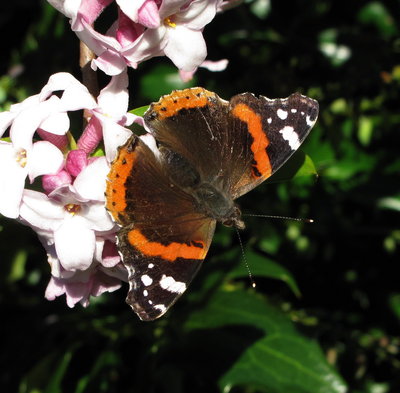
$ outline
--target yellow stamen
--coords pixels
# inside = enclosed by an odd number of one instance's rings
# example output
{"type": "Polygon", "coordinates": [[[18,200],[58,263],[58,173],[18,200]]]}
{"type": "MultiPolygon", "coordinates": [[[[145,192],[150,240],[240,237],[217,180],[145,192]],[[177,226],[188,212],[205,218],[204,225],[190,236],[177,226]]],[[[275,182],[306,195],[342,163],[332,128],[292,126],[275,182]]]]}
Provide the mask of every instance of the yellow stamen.
{"type": "Polygon", "coordinates": [[[81,206],[77,204],[70,203],[70,204],[65,205],[64,208],[66,211],[72,215],[78,214],[81,209],[81,206]]]}
{"type": "Polygon", "coordinates": [[[164,24],[167,26],[174,28],[177,26],[176,23],[173,22],[170,17],[168,17],[164,19],[164,24]]]}
{"type": "Polygon", "coordinates": [[[27,152],[25,149],[21,149],[16,155],[16,160],[19,165],[23,168],[26,166],[27,162],[27,152]]]}

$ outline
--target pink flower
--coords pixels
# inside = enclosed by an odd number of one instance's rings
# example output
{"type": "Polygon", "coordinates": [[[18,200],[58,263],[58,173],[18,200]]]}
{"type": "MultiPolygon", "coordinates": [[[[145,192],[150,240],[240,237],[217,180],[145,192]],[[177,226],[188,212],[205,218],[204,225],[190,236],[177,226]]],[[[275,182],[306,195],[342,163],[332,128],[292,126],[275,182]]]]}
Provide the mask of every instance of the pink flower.
{"type": "MultiPolygon", "coordinates": [[[[91,110],[99,126],[94,147],[104,138],[107,157],[111,161],[117,149],[130,135],[130,131],[122,126],[139,120],[133,115],[126,113],[128,105],[127,76],[123,73],[112,79],[109,84],[102,90],[97,102],[83,85],[68,73],[58,73],[50,77],[48,82],[43,88],[40,94],[28,98],[22,102],[11,106],[10,110],[0,114],[0,135],[3,136],[8,129],[11,142],[0,141],[0,213],[11,218],[18,217],[21,200],[27,175],[31,183],[40,175],[56,175],[62,169],[64,158],[60,148],[65,148],[67,143],[66,133],[69,131],[70,123],[67,112],[83,109],[91,110]],[[35,132],[45,140],[32,143],[35,132]],[[62,90],[61,99],[52,93],[62,90]]],[[[75,177],[83,167],[82,156],[79,166],[76,160],[68,160],[75,165],[75,177]]],[[[85,132],[80,143],[86,148],[88,138],[85,132]]]]}
{"type": "Polygon", "coordinates": [[[128,77],[126,72],[122,72],[121,74],[114,76],[106,87],[102,89],[96,101],[88,91],[87,88],[71,75],[67,73],[58,73],[50,77],[49,81],[40,93],[40,98],[45,99],[56,91],[63,91],[60,103],[60,109],[67,111],[72,111],[85,109],[92,113],[93,116],[78,142],[78,148],[84,151],[88,154],[92,153],[100,142],[104,140],[105,149],[107,158],[110,162],[114,157],[118,147],[122,145],[131,134],[131,132],[123,126],[128,126],[135,122],[142,124],[142,118],[129,113],[127,113],[129,100],[128,87],[128,77]]]}
{"type": "Polygon", "coordinates": [[[106,239],[99,238],[96,242],[98,246],[96,250],[96,259],[89,268],[83,271],[79,270],[73,272],[63,270],[55,253],[54,246],[45,248],[48,250],[48,259],[52,269],[52,275],[46,289],[45,296],[47,300],[53,300],[57,297],[65,294],[68,307],[72,307],[79,302],[85,307],[89,305],[90,296],[99,296],[103,293],[108,292],[113,292],[121,287],[121,281],[127,281],[127,271],[121,262],[116,250],[115,244],[106,239]]]}
{"type": "Polygon", "coordinates": [[[178,69],[185,71],[193,71],[205,60],[207,52],[206,46],[202,33],[203,29],[215,16],[223,0],[167,0],[159,1],[151,0],[141,1],[116,0],[120,10],[117,22],[105,34],[98,33],[92,26],[93,23],[110,1],[91,0],[73,1],[66,1],[47,0],[55,7],[71,19],[71,26],[78,36],[98,57],[93,63],[93,67],[98,67],[110,75],[116,75],[122,72],[127,66],[136,67],[141,62],[153,57],[165,55],[171,59],[178,69]]]}
{"type": "Polygon", "coordinates": [[[100,270],[95,269],[87,272],[77,272],[71,277],[66,279],[58,278],[52,276],[46,289],[45,296],[47,300],[53,300],[57,297],[65,294],[66,296],[67,305],[72,308],[79,302],[86,308],[89,304],[90,296],[99,296],[105,292],[112,292],[119,289],[121,286],[121,281],[115,278],[109,276],[100,270]]]}
{"type": "Polygon", "coordinates": [[[0,129],[2,135],[10,127],[9,135],[11,142],[0,141],[0,213],[10,218],[18,218],[19,208],[27,175],[31,183],[40,175],[57,173],[63,165],[63,156],[61,151],[49,141],[40,141],[33,143],[33,135],[39,129],[58,134],[65,134],[69,126],[68,117],[58,111],[61,101],[56,95],[42,102],[37,94],[18,104],[11,106],[10,111],[4,112],[0,118],[0,129]]]}
{"type": "Polygon", "coordinates": [[[76,178],[72,185],[65,185],[56,189],[47,196],[40,192],[29,190],[24,190],[20,212],[21,219],[30,226],[34,228],[42,238],[47,246],[54,244],[56,255],[62,267],[67,271],[85,270],[90,267],[95,258],[96,248],[96,237],[115,231],[114,224],[104,206],[104,192],[106,177],[109,170],[105,157],[100,157],[86,167],[76,178]]]}
{"type": "MultiPolygon", "coordinates": [[[[205,60],[201,65],[200,63],[199,67],[207,69],[214,72],[219,72],[225,70],[228,64],[228,60],[226,59],[221,59],[223,60],[215,61],[205,60]]],[[[180,73],[181,80],[184,82],[189,82],[193,77],[193,76],[197,70],[197,68],[191,71],[186,71],[180,70],[179,75],[180,73]]]]}

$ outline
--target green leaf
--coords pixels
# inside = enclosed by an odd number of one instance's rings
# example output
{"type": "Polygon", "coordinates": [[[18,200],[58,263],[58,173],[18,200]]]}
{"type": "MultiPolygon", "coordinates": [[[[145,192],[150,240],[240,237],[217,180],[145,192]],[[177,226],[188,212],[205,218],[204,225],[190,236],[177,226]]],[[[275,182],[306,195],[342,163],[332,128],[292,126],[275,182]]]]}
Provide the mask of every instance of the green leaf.
{"type": "Polygon", "coordinates": [[[35,391],[45,393],[61,393],[63,390],[61,384],[72,358],[74,350],[70,350],[63,353],[59,349],[50,353],[39,361],[26,377],[21,380],[19,392],[22,393],[35,391]]]}
{"type": "Polygon", "coordinates": [[[394,294],[392,294],[389,298],[389,304],[392,311],[399,320],[400,320],[400,294],[398,293],[394,294]]]}
{"type": "Polygon", "coordinates": [[[311,158],[302,151],[298,149],[289,160],[274,174],[267,180],[271,183],[288,181],[296,177],[313,176],[318,175],[314,164],[311,158]]]}
{"type": "Polygon", "coordinates": [[[148,73],[143,76],[140,81],[140,90],[142,95],[152,101],[156,101],[163,95],[168,94],[175,89],[182,89],[193,86],[193,80],[188,83],[182,81],[176,68],[170,64],[158,64],[148,73]]]}
{"type": "Polygon", "coordinates": [[[144,105],[146,106],[142,106],[131,110],[128,112],[138,116],[143,116],[148,109],[149,107],[149,105],[144,105]]]}
{"type": "Polygon", "coordinates": [[[88,387],[92,385],[99,386],[99,385],[106,389],[105,391],[111,390],[111,386],[109,386],[109,381],[105,377],[109,373],[115,368],[121,367],[120,360],[113,351],[106,350],[98,355],[89,373],[83,376],[78,382],[74,393],[84,393],[85,391],[89,391],[88,387]]]}
{"type": "Polygon", "coordinates": [[[366,24],[374,25],[377,29],[383,36],[387,38],[393,35],[397,34],[397,30],[395,20],[389,12],[387,8],[379,1],[371,1],[364,6],[360,11],[358,15],[358,20],[366,24]]]}
{"type": "Polygon", "coordinates": [[[298,333],[293,324],[286,315],[267,303],[256,293],[238,290],[230,292],[220,291],[214,294],[206,306],[202,310],[193,313],[185,325],[185,329],[202,329],[236,325],[242,326],[237,340],[241,340],[241,334],[245,334],[246,325],[258,328],[264,335],[243,351],[231,367],[219,380],[219,386],[223,392],[228,392],[235,386],[249,386],[270,393],[343,393],[347,390],[344,382],[328,363],[316,342],[305,337],[298,333]]]}
{"type": "Polygon", "coordinates": [[[326,362],[320,349],[316,343],[299,336],[289,336],[281,334],[269,335],[258,341],[254,345],[247,349],[231,369],[220,379],[220,386],[224,392],[229,392],[232,386],[243,385],[249,385],[257,387],[268,393],[307,393],[341,393],[346,392],[347,388],[342,380],[337,376],[326,362]]]}
{"type": "Polygon", "coordinates": [[[363,146],[368,146],[370,143],[372,136],[374,127],[374,123],[372,118],[368,116],[360,116],[359,120],[358,131],[358,138],[360,142],[363,146]]]}
{"type": "Polygon", "coordinates": [[[66,135],[67,135],[69,148],[71,150],[73,150],[77,149],[77,144],[71,132],[69,130],[66,135]]]}
{"type": "Polygon", "coordinates": [[[18,250],[17,250],[12,263],[10,272],[8,277],[8,281],[13,282],[17,281],[21,279],[25,276],[26,272],[25,268],[28,255],[28,252],[24,249],[20,249],[18,250]]]}
{"type": "MultiPolygon", "coordinates": [[[[246,257],[251,273],[256,277],[265,277],[280,280],[286,283],[297,297],[302,296],[293,276],[285,268],[268,258],[260,254],[247,250],[245,252],[246,257]]],[[[243,264],[239,264],[226,276],[229,278],[239,278],[248,276],[248,273],[243,264]]]]}
{"type": "Polygon", "coordinates": [[[400,196],[393,196],[391,197],[387,197],[379,199],[377,205],[379,208],[392,210],[399,211],[400,211],[400,196]]]}
{"type": "Polygon", "coordinates": [[[250,8],[251,12],[259,18],[262,19],[266,19],[266,18],[269,14],[271,10],[271,7],[270,0],[255,0],[250,6],[250,8]]]}
{"type": "Polygon", "coordinates": [[[95,150],[92,155],[94,157],[98,157],[105,156],[105,152],[104,147],[105,146],[102,145],[98,146],[95,150]]]}
{"type": "Polygon", "coordinates": [[[55,393],[63,391],[61,384],[62,381],[72,358],[73,352],[68,350],[61,358],[59,362],[56,367],[50,375],[49,381],[46,387],[42,393],[55,393]]]}

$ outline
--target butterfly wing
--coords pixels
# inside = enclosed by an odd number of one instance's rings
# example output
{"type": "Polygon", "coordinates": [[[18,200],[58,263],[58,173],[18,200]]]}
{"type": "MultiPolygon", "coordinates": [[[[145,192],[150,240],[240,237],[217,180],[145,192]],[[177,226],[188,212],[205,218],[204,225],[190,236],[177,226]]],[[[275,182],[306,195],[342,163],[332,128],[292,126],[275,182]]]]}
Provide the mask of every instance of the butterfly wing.
{"type": "Polygon", "coordinates": [[[168,95],[162,97],[158,102],[151,105],[144,117],[147,126],[159,144],[168,150],[172,150],[185,160],[191,167],[196,169],[202,182],[214,183],[227,174],[224,160],[227,155],[226,149],[231,148],[226,143],[226,137],[229,103],[221,99],[214,93],[201,88],[192,88],[179,91],[175,91],[168,95]]]}
{"type": "Polygon", "coordinates": [[[142,320],[152,320],[162,316],[184,291],[200,267],[205,257],[211,242],[215,226],[215,221],[206,217],[202,213],[198,213],[192,196],[171,183],[159,157],[138,137],[134,136],[119,150],[118,156],[112,165],[106,191],[107,208],[115,219],[122,227],[118,234],[118,245],[124,264],[128,270],[130,287],[127,298],[127,302],[142,320]]]}
{"type": "Polygon", "coordinates": [[[263,96],[257,97],[250,93],[244,93],[233,97],[230,101],[229,108],[229,116],[230,144],[237,150],[232,152],[232,160],[235,156],[241,159],[234,161],[234,167],[230,175],[228,187],[234,199],[248,192],[277,171],[291,156],[300,146],[317,120],[319,106],[317,101],[296,92],[286,99],[269,99],[263,96]]]}
{"type": "Polygon", "coordinates": [[[161,98],[159,102],[152,104],[145,116],[145,122],[159,143],[167,148],[175,151],[197,170],[202,181],[214,184],[235,199],[254,188],[281,167],[298,148],[308,134],[316,120],[318,113],[318,103],[312,99],[296,93],[285,99],[269,99],[262,96],[258,98],[249,92],[235,96],[228,102],[221,99],[216,94],[201,88],[193,88],[175,92],[161,98]]]}

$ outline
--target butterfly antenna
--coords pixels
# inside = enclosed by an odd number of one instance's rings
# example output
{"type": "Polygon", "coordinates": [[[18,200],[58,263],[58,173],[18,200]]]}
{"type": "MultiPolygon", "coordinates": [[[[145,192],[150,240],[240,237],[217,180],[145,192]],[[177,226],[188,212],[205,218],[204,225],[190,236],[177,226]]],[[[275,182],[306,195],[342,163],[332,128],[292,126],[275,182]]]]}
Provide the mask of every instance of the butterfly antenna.
{"type": "Polygon", "coordinates": [[[280,219],[295,221],[310,223],[313,223],[314,221],[313,219],[309,218],[299,218],[284,216],[267,215],[251,214],[242,214],[242,216],[257,217],[267,218],[280,219]]]}
{"type": "Polygon", "coordinates": [[[245,253],[243,245],[239,231],[237,227],[235,225],[235,229],[238,237],[242,255],[243,260],[245,265],[250,279],[251,285],[254,289],[256,286],[256,284],[252,274],[249,267],[245,253]]]}

